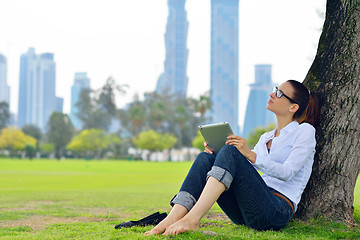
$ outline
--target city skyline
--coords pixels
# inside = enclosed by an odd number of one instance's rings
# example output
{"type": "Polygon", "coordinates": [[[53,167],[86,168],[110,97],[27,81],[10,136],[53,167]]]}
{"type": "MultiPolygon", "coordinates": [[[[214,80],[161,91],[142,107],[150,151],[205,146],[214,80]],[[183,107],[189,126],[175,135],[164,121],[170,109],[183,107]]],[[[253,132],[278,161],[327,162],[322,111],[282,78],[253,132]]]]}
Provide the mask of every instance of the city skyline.
{"type": "MultiPolygon", "coordinates": [[[[91,86],[95,90],[102,86],[111,74],[120,84],[129,84],[130,88],[127,95],[119,100],[120,106],[130,101],[136,92],[141,96],[144,92],[153,91],[162,69],[165,57],[164,34],[168,12],[166,0],[154,2],[134,0],[125,4],[114,1],[98,2],[79,1],[73,2],[68,1],[50,2],[39,0],[0,2],[0,30],[5,37],[0,40],[0,52],[8,58],[8,83],[11,88],[11,112],[17,112],[19,56],[33,45],[39,52],[54,52],[57,65],[57,95],[64,97],[64,112],[70,113],[70,95],[74,72],[87,72],[92,79],[91,86]],[[67,18],[62,18],[62,12],[66,12],[67,18]],[[85,6],[88,11],[80,11],[85,6]],[[99,17],[93,19],[94,14],[99,17]]],[[[255,0],[251,1],[240,1],[239,18],[240,45],[239,54],[240,104],[239,122],[241,125],[249,88],[248,84],[253,82],[253,65],[260,63],[271,63],[273,67],[273,78],[277,83],[290,78],[303,80],[315,56],[322,20],[316,11],[325,11],[325,0],[293,2],[281,0],[270,3],[266,1],[255,0]]],[[[189,56],[188,60],[189,96],[196,96],[209,90],[210,80],[210,0],[186,1],[189,25],[188,42],[189,56]]]]}

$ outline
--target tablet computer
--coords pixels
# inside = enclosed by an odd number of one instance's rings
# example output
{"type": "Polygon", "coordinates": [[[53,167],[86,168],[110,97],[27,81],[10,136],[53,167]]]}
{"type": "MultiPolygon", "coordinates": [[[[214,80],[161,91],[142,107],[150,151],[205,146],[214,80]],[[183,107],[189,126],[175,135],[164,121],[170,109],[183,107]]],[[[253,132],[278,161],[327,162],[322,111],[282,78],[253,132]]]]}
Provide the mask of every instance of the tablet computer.
{"type": "Polygon", "coordinates": [[[209,148],[212,149],[215,154],[218,153],[226,141],[228,136],[233,134],[233,132],[228,122],[223,122],[221,123],[210,124],[204,125],[200,125],[199,128],[200,131],[205,140],[208,144],[209,148]]]}

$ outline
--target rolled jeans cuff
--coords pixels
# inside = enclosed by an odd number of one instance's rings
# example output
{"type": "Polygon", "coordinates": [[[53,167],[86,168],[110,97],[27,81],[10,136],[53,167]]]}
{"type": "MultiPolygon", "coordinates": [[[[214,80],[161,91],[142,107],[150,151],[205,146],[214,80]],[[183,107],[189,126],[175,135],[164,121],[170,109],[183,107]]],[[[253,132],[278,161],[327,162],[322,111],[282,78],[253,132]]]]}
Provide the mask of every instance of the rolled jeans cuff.
{"type": "Polygon", "coordinates": [[[228,190],[229,189],[231,184],[233,180],[233,178],[231,174],[226,170],[222,168],[217,166],[213,166],[211,170],[207,173],[207,179],[211,176],[218,180],[220,182],[224,184],[226,190],[228,190]]]}
{"type": "Polygon", "coordinates": [[[179,204],[183,206],[184,206],[189,212],[194,205],[195,205],[196,201],[196,199],[189,193],[185,191],[181,191],[177,194],[176,194],[170,202],[170,205],[173,206],[175,205],[173,204],[179,204]]]}

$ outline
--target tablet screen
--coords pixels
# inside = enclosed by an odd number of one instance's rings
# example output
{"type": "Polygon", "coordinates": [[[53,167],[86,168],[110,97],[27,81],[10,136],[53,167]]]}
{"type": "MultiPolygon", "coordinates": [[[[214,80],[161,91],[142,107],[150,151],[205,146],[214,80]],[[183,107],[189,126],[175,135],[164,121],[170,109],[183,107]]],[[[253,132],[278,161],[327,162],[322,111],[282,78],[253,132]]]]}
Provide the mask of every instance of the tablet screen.
{"type": "Polygon", "coordinates": [[[209,148],[212,149],[215,154],[218,153],[227,140],[227,136],[234,134],[228,122],[221,122],[223,123],[219,123],[204,125],[200,125],[199,128],[201,133],[205,140],[208,144],[209,148]]]}

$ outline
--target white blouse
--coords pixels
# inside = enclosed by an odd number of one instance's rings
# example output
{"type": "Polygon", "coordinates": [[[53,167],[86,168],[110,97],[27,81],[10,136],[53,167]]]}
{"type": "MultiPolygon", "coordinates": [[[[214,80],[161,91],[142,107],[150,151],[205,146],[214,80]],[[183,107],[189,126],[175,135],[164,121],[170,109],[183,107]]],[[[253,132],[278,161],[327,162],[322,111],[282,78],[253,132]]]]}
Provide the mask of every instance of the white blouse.
{"type": "Polygon", "coordinates": [[[294,120],[281,130],[279,137],[274,137],[276,129],[272,131],[263,134],[260,138],[253,151],[257,154],[256,161],[253,165],[257,169],[263,173],[262,177],[268,186],[278,191],[290,199],[294,204],[296,209],[297,204],[300,202],[301,196],[311,175],[312,167],[314,159],[316,141],[315,136],[315,128],[311,125],[307,123],[300,124],[294,120]],[[266,143],[272,139],[272,143],[269,153],[268,151],[266,143]]]}

